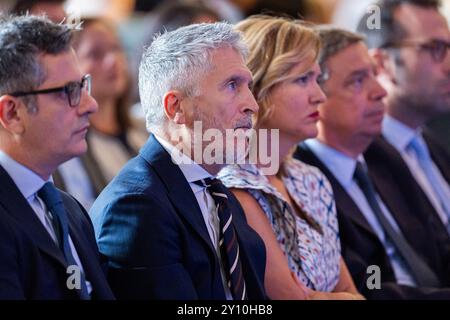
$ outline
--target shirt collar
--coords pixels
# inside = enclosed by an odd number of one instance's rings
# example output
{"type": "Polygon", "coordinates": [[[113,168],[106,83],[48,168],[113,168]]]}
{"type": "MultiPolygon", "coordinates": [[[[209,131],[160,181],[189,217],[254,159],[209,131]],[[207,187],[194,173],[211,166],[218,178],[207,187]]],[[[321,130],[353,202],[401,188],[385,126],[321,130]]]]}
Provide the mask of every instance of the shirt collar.
{"type": "MultiPolygon", "coordinates": [[[[316,139],[311,139],[304,141],[307,145],[314,153],[326,166],[333,174],[342,186],[347,189],[352,183],[357,160],[354,159],[342,153],[335,149],[328,146],[316,139]]],[[[359,161],[364,161],[364,160],[361,154],[358,158],[359,161]]]]}
{"type": "Polygon", "coordinates": [[[405,152],[408,146],[415,136],[421,136],[421,130],[414,130],[404,124],[398,120],[388,115],[385,115],[382,125],[382,133],[388,142],[394,146],[397,150],[401,152],[405,152]]]}
{"type": "Polygon", "coordinates": [[[46,181],[45,181],[35,173],[28,168],[11,158],[11,157],[1,150],[0,151],[0,164],[6,171],[12,179],[22,194],[27,200],[34,195],[42,188],[46,181]]]}
{"type": "Polygon", "coordinates": [[[191,183],[195,181],[207,178],[215,178],[202,167],[186,155],[182,153],[174,146],[164,139],[155,134],[156,139],[169,154],[175,154],[179,155],[179,160],[181,160],[179,164],[177,164],[180,169],[188,182],[191,183]]]}

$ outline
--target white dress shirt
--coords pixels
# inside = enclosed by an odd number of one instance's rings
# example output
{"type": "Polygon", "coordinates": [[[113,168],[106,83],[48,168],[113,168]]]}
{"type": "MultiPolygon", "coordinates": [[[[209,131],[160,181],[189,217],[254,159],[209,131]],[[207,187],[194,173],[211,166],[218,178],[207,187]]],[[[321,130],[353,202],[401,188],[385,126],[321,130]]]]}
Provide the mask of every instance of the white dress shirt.
{"type": "Polygon", "coordinates": [[[220,228],[220,223],[217,211],[217,207],[214,200],[208,191],[206,187],[197,185],[193,182],[207,178],[215,178],[198,164],[185,155],[180,153],[178,149],[168,142],[155,134],[156,139],[170,155],[173,152],[180,157],[180,163],[176,163],[182,172],[189,184],[197,200],[199,206],[208,231],[209,236],[219,258],[222,280],[227,300],[233,300],[231,292],[227,284],[224,267],[222,264],[219,242],[220,228]]]}
{"type": "MultiPolygon", "coordinates": [[[[428,179],[426,174],[420,165],[416,155],[408,146],[412,140],[416,137],[421,141],[427,149],[427,146],[423,139],[422,134],[420,130],[416,131],[390,116],[386,115],[383,121],[382,129],[382,133],[386,140],[398,151],[408,167],[413,176],[431,203],[438,214],[441,220],[449,231],[449,218],[442,206],[438,196],[433,189],[428,179]]],[[[433,170],[438,180],[439,188],[442,188],[448,194],[450,194],[450,187],[444,178],[436,165],[432,163],[433,170]]]]}
{"type": "MultiPolygon", "coordinates": [[[[37,192],[43,187],[46,182],[35,173],[26,167],[17,162],[4,152],[0,150],[0,164],[10,176],[41,222],[47,231],[52,240],[58,245],[56,234],[53,228],[52,220],[53,218],[51,212],[47,210],[45,203],[41,198],[37,196],[37,192]]],[[[69,234],[69,244],[75,261],[84,274],[84,270],[77,252],[69,234]]],[[[88,291],[89,295],[93,289],[89,281],[86,281],[88,291]]]]}
{"type": "MultiPolygon", "coordinates": [[[[357,161],[330,147],[322,143],[316,139],[311,139],[304,142],[331,172],[355,203],[364,216],[384,247],[394,271],[398,283],[411,286],[417,285],[408,268],[405,264],[397,249],[386,235],[378,219],[372,210],[364,194],[356,182],[353,178],[356,167],[357,161]]],[[[391,225],[397,232],[401,232],[394,218],[378,194],[375,194],[381,209],[386,218],[391,225]]],[[[364,162],[363,156],[359,156],[358,161],[364,162]]]]}

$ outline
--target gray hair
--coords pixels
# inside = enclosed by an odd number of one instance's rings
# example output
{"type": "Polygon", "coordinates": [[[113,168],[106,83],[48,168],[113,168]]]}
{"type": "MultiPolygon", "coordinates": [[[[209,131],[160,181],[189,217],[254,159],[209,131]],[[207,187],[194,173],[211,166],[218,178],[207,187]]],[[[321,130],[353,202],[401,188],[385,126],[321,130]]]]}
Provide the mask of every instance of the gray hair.
{"type": "Polygon", "coordinates": [[[321,81],[326,81],[329,77],[329,71],[327,68],[326,63],[329,58],[348,47],[356,43],[360,42],[364,40],[363,36],[349,31],[333,27],[331,26],[324,25],[315,27],[315,29],[321,39],[322,47],[319,57],[318,61],[322,71],[321,81]]]}
{"type": "MultiPolygon", "coordinates": [[[[45,80],[46,76],[45,71],[40,64],[39,57],[40,54],[57,54],[69,50],[71,44],[72,32],[65,26],[53,23],[45,17],[31,16],[0,16],[0,95],[8,94],[18,91],[29,91],[34,90],[40,86],[45,80]]],[[[24,101],[30,111],[34,112],[36,108],[34,99],[30,96],[24,96],[24,101]]]]}
{"type": "Polygon", "coordinates": [[[161,125],[166,121],[163,107],[163,96],[170,90],[179,90],[191,97],[199,94],[197,83],[200,77],[213,67],[211,56],[213,50],[225,47],[233,48],[245,59],[248,53],[240,32],[233,30],[233,25],[223,22],[216,23],[206,23],[189,25],[170,32],[157,35],[150,46],[144,51],[139,69],[139,90],[141,103],[146,119],[146,124],[149,131],[153,128],[161,125]]]}

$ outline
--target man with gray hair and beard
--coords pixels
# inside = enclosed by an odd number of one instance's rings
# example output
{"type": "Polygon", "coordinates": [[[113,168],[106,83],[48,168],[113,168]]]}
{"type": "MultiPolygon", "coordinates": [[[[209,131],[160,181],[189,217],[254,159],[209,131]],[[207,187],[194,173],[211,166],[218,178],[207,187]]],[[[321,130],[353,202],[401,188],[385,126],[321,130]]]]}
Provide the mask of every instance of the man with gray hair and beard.
{"type": "MultiPolygon", "coordinates": [[[[223,164],[192,156],[189,151],[193,148],[203,154],[207,146],[204,142],[194,141],[194,122],[202,128],[200,135],[210,129],[222,136],[226,130],[251,129],[251,115],[259,109],[250,90],[252,76],[245,63],[246,49],[239,34],[227,23],[190,25],[158,36],[143,54],[139,74],[139,86],[142,106],[146,117],[147,127],[152,133],[139,155],[130,161],[119,174],[105,189],[94,204],[90,213],[93,220],[100,251],[110,258],[109,281],[118,298],[161,299],[265,299],[264,285],[265,249],[262,239],[248,226],[240,204],[215,176],[223,164]]],[[[226,144],[222,144],[237,150],[237,143],[226,144]]]]}

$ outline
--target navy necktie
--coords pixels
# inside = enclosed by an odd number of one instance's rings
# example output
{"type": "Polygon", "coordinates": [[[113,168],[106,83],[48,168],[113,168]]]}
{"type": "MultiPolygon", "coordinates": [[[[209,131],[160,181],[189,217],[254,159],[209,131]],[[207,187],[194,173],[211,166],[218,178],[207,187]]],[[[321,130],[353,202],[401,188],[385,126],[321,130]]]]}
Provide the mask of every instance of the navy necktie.
{"type": "Polygon", "coordinates": [[[354,175],[354,178],[364,194],[373,212],[377,218],[387,236],[390,239],[406,262],[412,274],[420,287],[440,287],[439,280],[435,274],[409,244],[402,233],[396,231],[385,216],[378,202],[375,189],[367,173],[366,169],[362,163],[358,161],[354,175]]]}
{"type": "MultiPolygon", "coordinates": [[[[73,256],[69,243],[69,227],[67,215],[59,192],[51,182],[47,182],[38,192],[38,196],[43,200],[47,207],[47,210],[51,212],[53,216],[53,224],[59,246],[62,251],[68,266],[78,266],[73,256]]],[[[81,299],[86,300],[90,299],[86,285],[85,278],[80,269],[81,280],[80,278],[81,289],[77,290],[81,299]]]]}
{"type": "Polygon", "coordinates": [[[206,187],[217,205],[217,210],[220,223],[219,245],[221,256],[226,273],[227,279],[227,284],[235,300],[243,300],[247,299],[247,295],[244,277],[241,263],[239,255],[239,246],[235,230],[232,221],[232,212],[228,201],[229,193],[228,189],[224,186],[220,180],[207,178],[194,182],[195,184],[206,187]]]}

